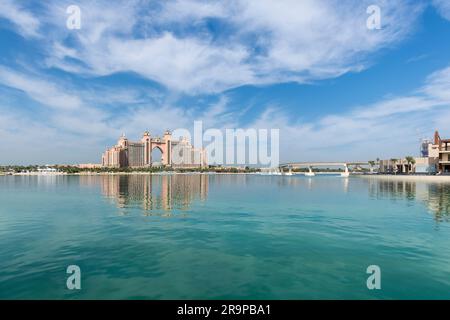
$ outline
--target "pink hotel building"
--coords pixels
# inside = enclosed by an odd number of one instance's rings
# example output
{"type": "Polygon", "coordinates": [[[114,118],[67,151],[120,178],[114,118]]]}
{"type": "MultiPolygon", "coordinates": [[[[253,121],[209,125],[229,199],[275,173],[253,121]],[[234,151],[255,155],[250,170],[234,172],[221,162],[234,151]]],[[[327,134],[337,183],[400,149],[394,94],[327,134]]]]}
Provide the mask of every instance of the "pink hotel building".
{"type": "Polygon", "coordinates": [[[161,165],[173,167],[204,167],[207,165],[206,160],[206,154],[204,149],[197,149],[193,147],[187,139],[183,138],[179,140],[173,140],[169,130],[164,133],[163,138],[157,137],[151,137],[147,130],[139,142],[135,142],[129,141],[123,134],[119,139],[117,145],[107,149],[102,156],[102,167],[113,167],[117,168],[128,167],[140,168],[141,167],[149,167],[155,164],[152,160],[152,151],[157,147],[161,153],[161,165]]]}

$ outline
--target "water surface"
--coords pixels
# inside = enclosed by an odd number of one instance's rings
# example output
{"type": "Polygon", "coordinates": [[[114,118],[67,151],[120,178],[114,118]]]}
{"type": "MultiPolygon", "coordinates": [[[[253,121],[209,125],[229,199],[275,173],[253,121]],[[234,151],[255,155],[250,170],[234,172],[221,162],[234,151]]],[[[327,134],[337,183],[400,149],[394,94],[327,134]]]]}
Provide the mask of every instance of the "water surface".
{"type": "Polygon", "coordinates": [[[73,299],[294,299],[387,299],[450,298],[450,184],[380,180],[352,177],[347,179],[333,176],[326,177],[235,175],[183,175],[163,176],[134,175],[130,176],[0,176],[0,299],[18,299],[64,298],[73,299]],[[80,266],[82,275],[82,289],[74,292],[66,288],[66,267],[73,264],[80,266]],[[368,290],[366,268],[370,265],[379,265],[382,272],[382,290],[368,290]]]}

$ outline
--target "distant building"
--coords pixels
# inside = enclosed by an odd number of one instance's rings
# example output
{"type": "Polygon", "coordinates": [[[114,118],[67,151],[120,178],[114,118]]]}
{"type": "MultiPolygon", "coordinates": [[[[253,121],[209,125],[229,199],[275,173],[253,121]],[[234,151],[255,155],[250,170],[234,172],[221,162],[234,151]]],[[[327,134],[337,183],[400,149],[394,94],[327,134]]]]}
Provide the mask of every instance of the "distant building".
{"type": "Polygon", "coordinates": [[[441,139],[438,132],[436,130],[435,134],[434,143],[437,147],[438,157],[439,160],[438,169],[440,173],[450,173],[450,139],[441,139]]]}
{"type": "Polygon", "coordinates": [[[55,173],[59,171],[55,168],[47,167],[43,167],[45,168],[39,168],[36,170],[40,173],[55,173]]]}
{"type": "Polygon", "coordinates": [[[437,158],[433,157],[415,157],[414,160],[415,162],[412,167],[412,172],[416,173],[427,174],[433,174],[437,172],[437,158]]]}
{"type": "Polygon", "coordinates": [[[441,139],[437,130],[434,135],[433,141],[427,140],[423,140],[421,144],[421,157],[414,157],[414,162],[408,162],[405,158],[401,159],[380,160],[379,165],[379,173],[414,173],[433,174],[438,172],[441,173],[450,173],[450,139],[441,139]]]}
{"type": "Polygon", "coordinates": [[[421,144],[421,157],[426,158],[428,158],[429,154],[429,147],[432,142],[430,140],[426,139],[424,139],[421,144]]]}
{"type": "Polygon", "coordinates": [[[140,142],[131,142],[123,134],[119,139],[117,145],[107,149],[102,156],[102,166],[107,167],[113,167],[117,168],[128,167],[136,168],[149,167],[156,164],[152,157],[152,151],[157,147],[161,153],[161,165],[172,167],[202,167],[206,166],[206,153],[204,149],[195,149],[185,137],[179,140],[173,140],[170,131],[165,132],[163,138],[155,137],[151,137],[150,133],[146,130],[140,142]]]}

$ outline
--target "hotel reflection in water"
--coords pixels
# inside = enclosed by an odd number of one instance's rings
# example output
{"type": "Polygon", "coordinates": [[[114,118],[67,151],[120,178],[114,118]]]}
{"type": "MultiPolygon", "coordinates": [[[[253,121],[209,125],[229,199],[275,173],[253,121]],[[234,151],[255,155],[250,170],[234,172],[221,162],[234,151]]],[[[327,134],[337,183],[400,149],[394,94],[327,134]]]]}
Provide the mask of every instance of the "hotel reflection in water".
{"type": "MultiPolygon", "coordinates": [[[[106,175],[104,176],[80,176],[80,183],[86,185],[100,185],[103,196],[112,199],[118,208],[140,207],[149,215],[154,213],[170,215],[172,210],[188,210],[195,200],[205,201],[208,195],[209,183],[224,185],[229,184],[250,187],[262,183],[260,181],[275,180],[279,188],[296,188],[298,192],[307,192],[328,183],[326,179],[293,179],[289,177],[279,179],[279,177],[259,177],[255,179],[246,175],[240,176],[176,175],[106,175]]],[[[356,183],[350,179],[341,179],[341,183],[333,186],[340,188],[345,193],[361,190],[361,182],[368,184],[369,197],[375,199],[388,199],[393,201],[405,199],[424,203],[429,213],[433,215],[437,222],[450,221],[450,184],[406,181],[398,181],[373,179],[363,180],[356,183]]]]}
{"type": "Polygon", "coordinates": [[[202,201],[206,200],[208,192],[208,176],[204,175],[157,175],[152,176],[144,175],[119,175],[115,176],[99,176],[102,195],[113,200],[118,208],[134,207],[139,206],[146,211],[164,212],[168,213],[173,210],[187,210],[193,201],[198,200],[202,201]]]}

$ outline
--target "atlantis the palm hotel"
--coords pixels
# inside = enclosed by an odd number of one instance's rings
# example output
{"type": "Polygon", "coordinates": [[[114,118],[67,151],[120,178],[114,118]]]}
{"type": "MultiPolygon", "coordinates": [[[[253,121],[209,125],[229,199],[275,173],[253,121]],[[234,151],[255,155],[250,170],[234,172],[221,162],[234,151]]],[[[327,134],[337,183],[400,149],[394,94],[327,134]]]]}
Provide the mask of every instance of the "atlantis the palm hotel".
{"type": "Polygon", "coordinates": [[[380,160],[379,165],[379,173],[406,173],[429,174],[450,174],[450,139],[442,139],[438,131],[436,130],[433,141],[427,140],[422,141],[421,148],[421,157],[415,157],[413,162],[409,161],[406,159],[400,159],[380,160]]]}
{"type": "Polygon", "coordinates": [[[182,168],[198,167],[202,167],[206,166],[206,154],[204,149],[195,149],[185,137],[178,140],[173,140],[171,132],[167,130],[164,134],[162,138],[158,137],[152,137],[148,131],[144,132],[141,140],[137,142],[129,141],[124,134],[120,137],[116,145],[106,150],[102,156],[102,167],[121,168],[129,167],[134,168],[143,168],[158,165],[182,168]],[[161,159],[160,163],[155,163],[152,158],[152,151],[157,148],[161,153],[161,159]]]}

